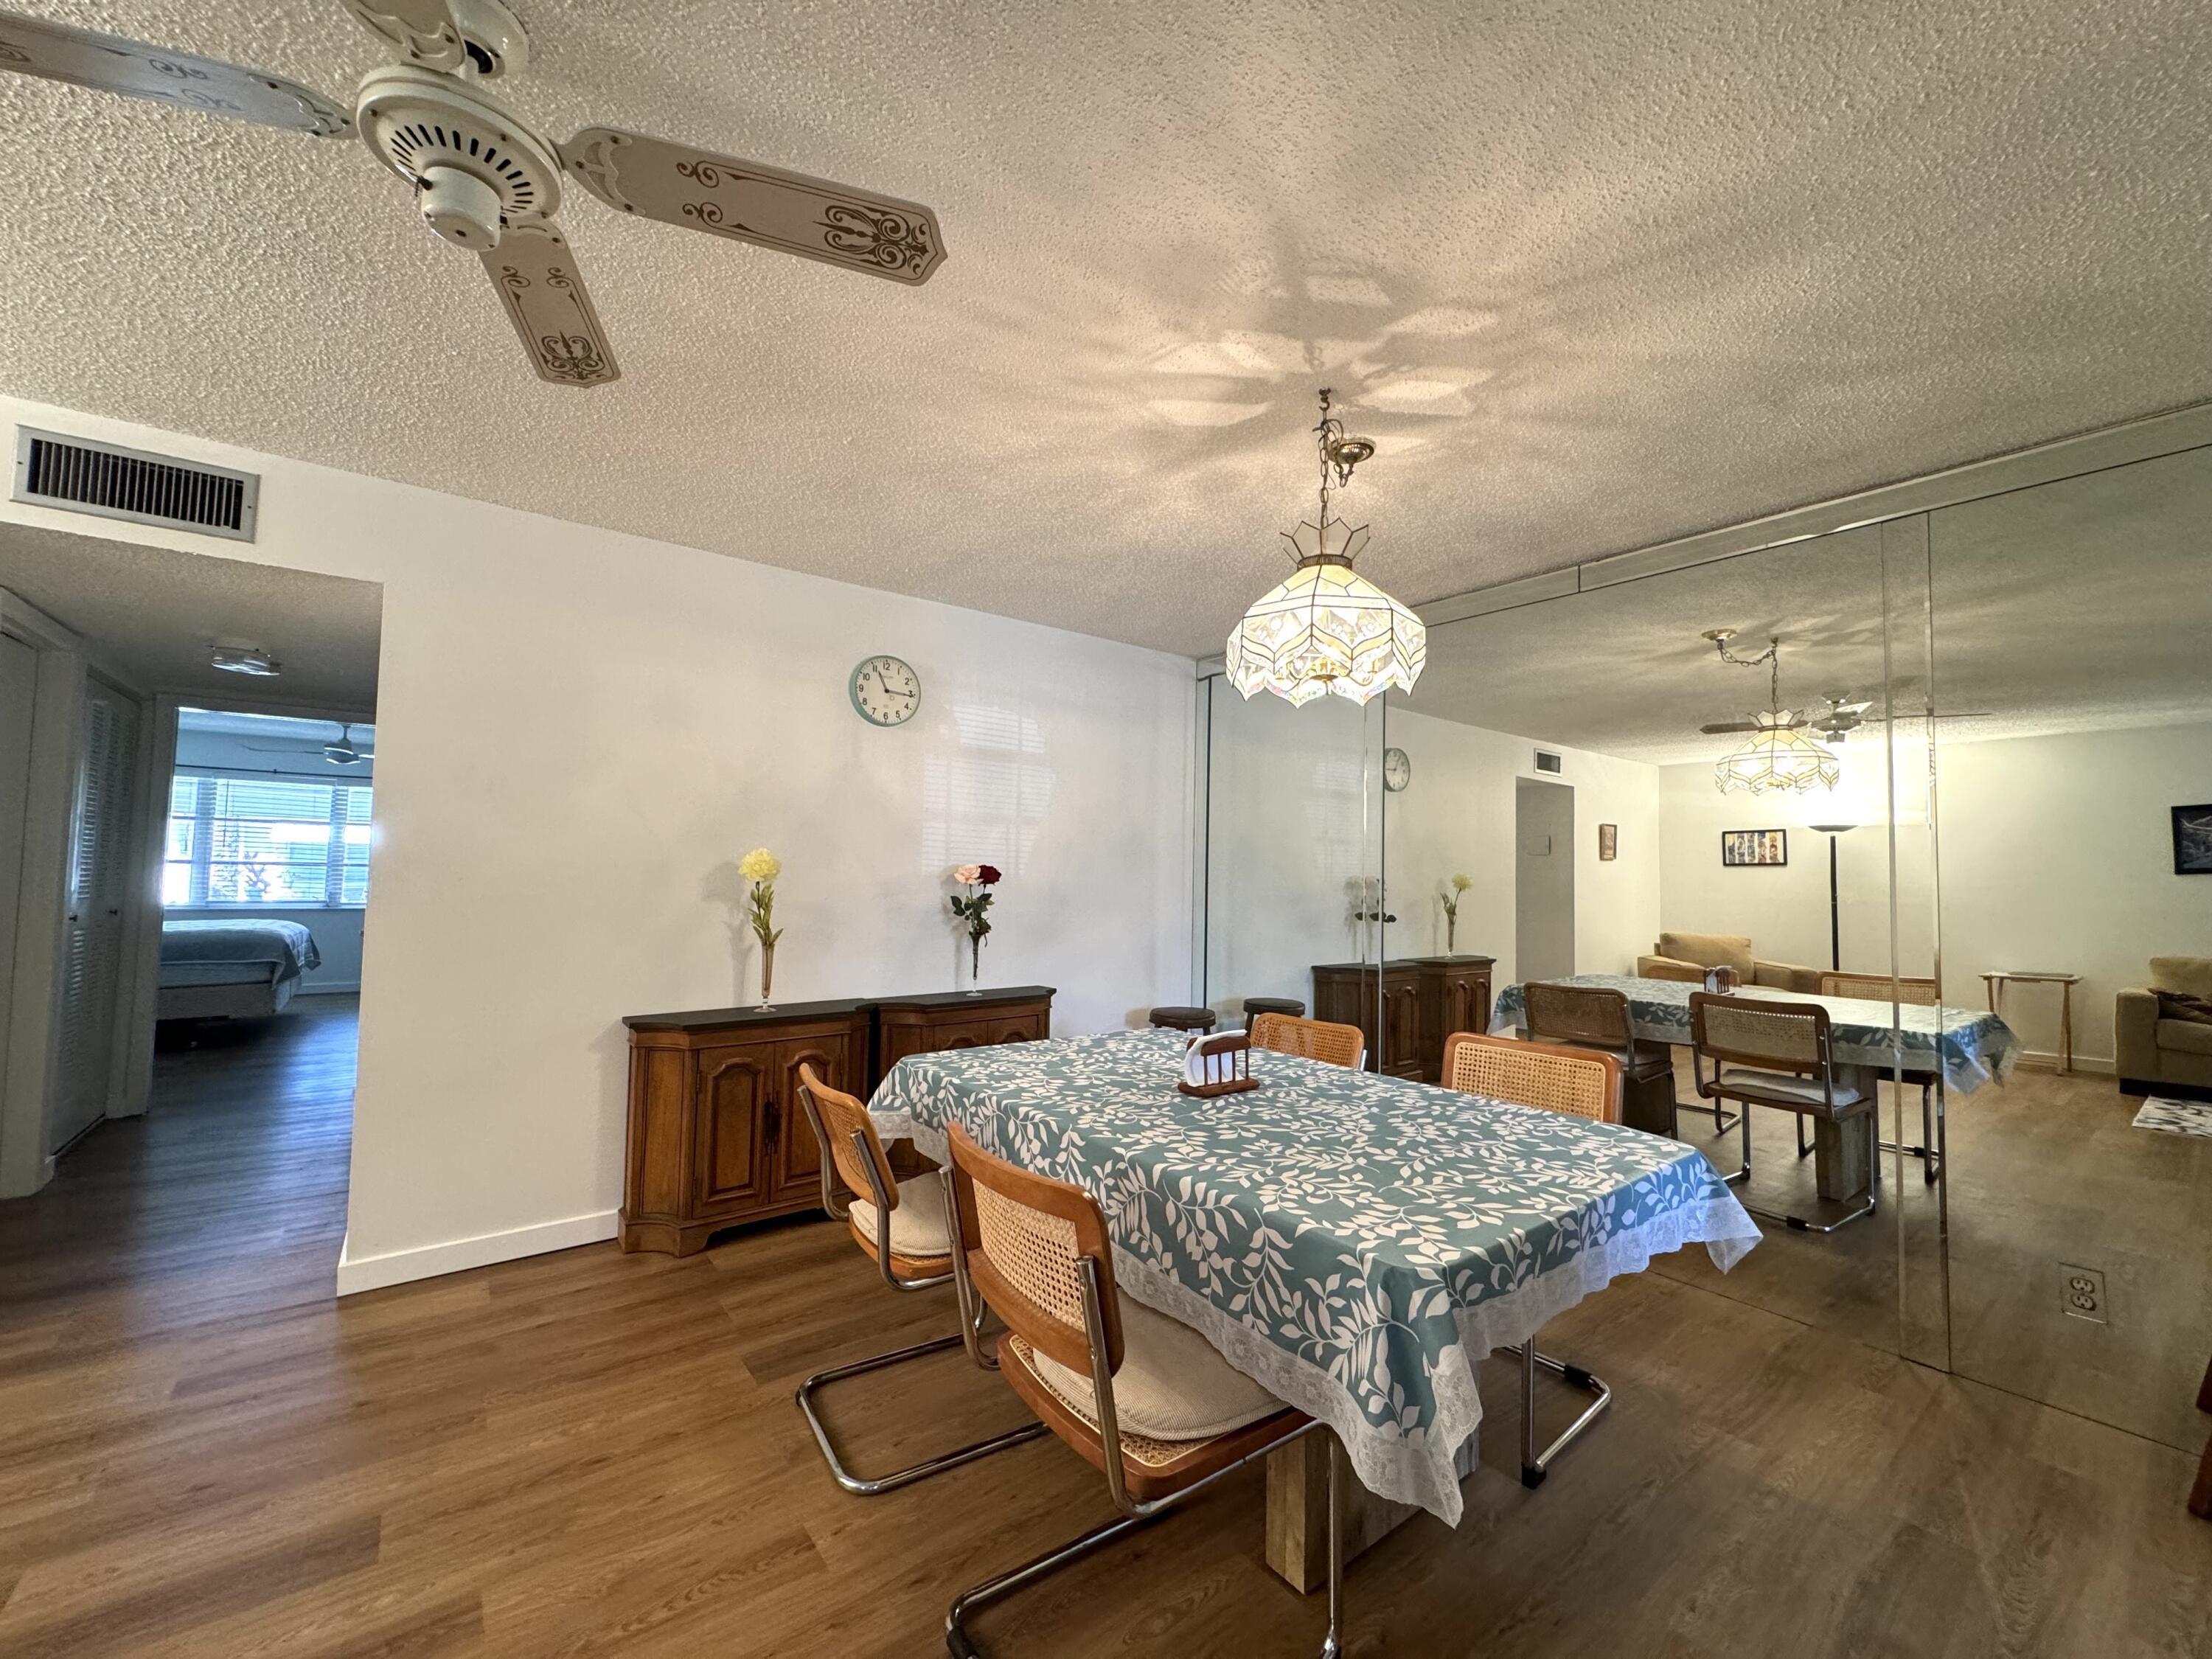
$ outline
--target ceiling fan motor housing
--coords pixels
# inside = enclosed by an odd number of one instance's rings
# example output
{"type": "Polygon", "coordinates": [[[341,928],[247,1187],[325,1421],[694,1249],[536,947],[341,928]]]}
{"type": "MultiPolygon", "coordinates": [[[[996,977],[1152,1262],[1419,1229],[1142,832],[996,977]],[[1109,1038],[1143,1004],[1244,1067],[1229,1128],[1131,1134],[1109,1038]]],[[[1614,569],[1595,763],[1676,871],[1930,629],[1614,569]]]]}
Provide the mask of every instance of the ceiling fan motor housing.
{"type": "Polygon", "coordinates": [[[364,143],[391,170],[417,185],[417,204],[429,228],[447,241],[480,254],[496,246],[506,223],[548,218],[560,204],[561,168],[551,148],[468,82],[404,64],[374,70],[361,82],[356,122],[364,143]]]}

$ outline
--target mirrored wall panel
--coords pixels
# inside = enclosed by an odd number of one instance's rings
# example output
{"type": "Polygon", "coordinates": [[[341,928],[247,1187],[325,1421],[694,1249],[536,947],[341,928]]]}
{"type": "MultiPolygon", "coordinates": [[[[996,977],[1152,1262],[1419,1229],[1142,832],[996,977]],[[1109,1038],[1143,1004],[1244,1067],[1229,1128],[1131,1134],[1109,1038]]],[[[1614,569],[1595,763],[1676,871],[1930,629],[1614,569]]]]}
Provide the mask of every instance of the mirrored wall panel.
{"type": "Polygon", "coordinates": [[[1938,720],[1942,931],[1946,991],[2002,1014],[2022,1054],[2006,1085],[1951,1102],[1949,1237],[1956,1370],[2194,1453],[2205,1437],[2195,1397],[2212,1350],[2212,451],[2197,450],[1978,501],[1929,517],[1938,720]]]}

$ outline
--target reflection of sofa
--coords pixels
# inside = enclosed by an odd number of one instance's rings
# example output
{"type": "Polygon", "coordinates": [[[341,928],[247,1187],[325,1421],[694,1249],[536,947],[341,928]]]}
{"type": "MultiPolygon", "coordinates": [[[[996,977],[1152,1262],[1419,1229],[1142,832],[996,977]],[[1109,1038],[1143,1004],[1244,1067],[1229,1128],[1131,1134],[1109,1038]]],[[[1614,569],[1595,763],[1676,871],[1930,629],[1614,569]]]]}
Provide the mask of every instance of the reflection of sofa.
{"type": "Polygon", "coordinates": [[[2212,957],[2165,956],[2149,958],[2150,988],[2122,989],[2116,994],[2115,1067],[2123,1093],[2146,1094],[2184,1092],[2212,1096],[2212,1024],[2160,1018],[2158,989],[2212,998],[2212,957]]]}
{"type": "Polygon", "coordinates": [[[1744,983],[1814,994],[1820,991],[1820,970],[1754,959],[1749,936],[1663,932],[1650,954],[1638,958],[1637,974],[1643,978],[1702,979],[1704,969],[1721,966],[1734,967],[1744,983]]]}

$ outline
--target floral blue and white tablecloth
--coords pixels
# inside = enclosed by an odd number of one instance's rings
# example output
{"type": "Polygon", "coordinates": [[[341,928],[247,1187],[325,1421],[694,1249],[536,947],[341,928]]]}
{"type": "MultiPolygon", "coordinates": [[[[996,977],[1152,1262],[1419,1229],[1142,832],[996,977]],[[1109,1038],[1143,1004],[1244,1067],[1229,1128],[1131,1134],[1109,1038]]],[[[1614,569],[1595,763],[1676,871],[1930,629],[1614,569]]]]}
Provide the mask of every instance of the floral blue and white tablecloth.
{"type": "MultiPolygon", "coordinates": [[[[1964,1095],[2008,1076],[2018,1055],[2014,1031],[1996,1014],[1958,1006],[1903,1006],[1895,1023],[1888,1002],[1812,995],[1765,987],[1745,985],[1736,994],[1749,999],[1818,1003],[1830,1012],[1832,1050],[1838,1063],[1890,1070],[1900,1042],[1906,1070],[1932,1071],[1927,1058],[1938,1054],[1947,1088],[1964,1095]]],[[[1626,994],[1637,1036],[1685,1047],[1690,1043],[1689,996],[1703,988],[1695,983],[1633,976],[1590,974],[1574,975],[1548,982],[1618,989],[1626,994]]],[[[1522,987],[1518,983],[1506,986],[1496,1000],[1491,1029],[1493,1034],[1517,1030],[1525,1019],[1522,987]]]]}
{"type": "Polygon", "coordinates": [[[1474,1364],[1492,1349],[1517,1345],[1584,1296],[1661,1254],[1700,1241],[1724,1272],[1759,1242],[1758,1228],[1698,1150],[1641,1133],[1260,1050],[1250,1055],[1257,1090],[1203,1100],[1177,1091],[1185,1041],[1180,1033],[1144,1030],[908,1056],[891,1068],[870,1103],[879,1132],[941,1159],[954,1121],[983,1147],[1039,1174],[1082,1185],[1100,1202],[1115,1245],[1115,1273],[1122,1291],[1202,1331],[1233,1364],[1298,1408],[1333,1425],[1367,1487],[1455,1522],[1462,1507],[1454,1460],[1481,1421],[1474,1364]]]}

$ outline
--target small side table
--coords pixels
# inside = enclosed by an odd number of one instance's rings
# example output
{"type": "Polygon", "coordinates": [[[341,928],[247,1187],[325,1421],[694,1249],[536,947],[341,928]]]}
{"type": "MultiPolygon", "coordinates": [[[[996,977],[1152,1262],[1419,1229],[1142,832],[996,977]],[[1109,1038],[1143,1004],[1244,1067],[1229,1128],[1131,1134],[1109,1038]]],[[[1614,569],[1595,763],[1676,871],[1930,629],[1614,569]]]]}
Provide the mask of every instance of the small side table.
{"type": "Polygon", "coordinates": [[[2002,992],[2008,983],[2056,984],[2061,988],[2061,1019],[2062,1060],[2058,1074],[2066,1075],[2073,1073],[2073,1030],[2071,1013],[2071,990],[2082,978],[2077,974],[2020,970],[1994,970],[1983,973],[1990,1012],[2002,1015],[2002,992]]]}

